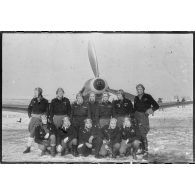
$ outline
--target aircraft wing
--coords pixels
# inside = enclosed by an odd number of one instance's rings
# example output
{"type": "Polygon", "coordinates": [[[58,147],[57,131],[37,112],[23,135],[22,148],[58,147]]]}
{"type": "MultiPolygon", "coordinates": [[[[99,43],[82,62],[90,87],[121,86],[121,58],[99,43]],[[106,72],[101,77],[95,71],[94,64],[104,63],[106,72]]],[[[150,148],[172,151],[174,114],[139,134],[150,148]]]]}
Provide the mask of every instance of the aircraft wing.
{"type": "Polygon", "coordinates": [[[161,108],[166,108],[179,106],[193,104],[193,101],[186,101],[184,102],[172,102],[158,103],[160,107],[161,108]]]}
{"type": "MultiPolygon", "coordinates": [[[[130,101],[134,101],[135,95],[131,94],[127,92],[124,92],[124,94],[126,98],[132,100],[130,101]]],[[[115,95],[117,95],[117,90],[112,89],[108,88],[107,91],[115,95]]]]}
{"type": "MultiPolygon", "coordinates": [[[[17,112],[27,113],[27,111],[28,105],[10,104],[3,104],[2,106],[2,110],[17,112]]],[[[167,108],[179,106],[193,104],[193,101],[188,101],[184,102],[173,102],[159,103],[160,108],[167,108]]],[[[133,101],[134,97],[133,95],[126,92],[125,93],[125,97],[133,101]]],[[[117,91],[118,90],[109,89],[109,92],[114,94],[115,96],[117,91]]],[[[87,95],[86,98],[86,102],[88,98],[88,97],[87,95]]],[[[98,98],[101,99],[101,96],[98,98]]]]}
{"type": "MultiPolygon", "coordinates": [[[[160,108],[167,108],[179,106],[193,104],[193,101],[186,101],[184,102],[172,102],[158,103],[159,104],[160,108]]],[[[127,92],[125,92],[125,96],[126,98],[131,100],[132,102],[134,101],[135,95],[131,94],[127,92]]],[[[117,94],[117,90],[111,89],[109,88],[107,91],[115,95],[117,94]]]]}
{"type": "Polygon", "coordinates": [[[2,104],[2,110],[10,111],[17,112],[23,112],[21,113],[26,112],[27,112],[28,106],[29,105],[24,105],[14,104],[16,105],[12,104],[2,104]]]}

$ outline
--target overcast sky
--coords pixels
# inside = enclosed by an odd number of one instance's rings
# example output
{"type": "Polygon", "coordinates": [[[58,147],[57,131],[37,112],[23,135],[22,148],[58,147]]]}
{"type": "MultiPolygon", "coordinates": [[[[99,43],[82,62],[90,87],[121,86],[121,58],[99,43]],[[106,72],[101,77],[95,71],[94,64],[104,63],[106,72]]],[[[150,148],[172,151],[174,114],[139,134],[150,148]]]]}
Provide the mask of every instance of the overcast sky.
{"type": "Polygon", "coordinates": [[[168,99],[172,99],[174,95],[184,96],[188,96],[192,97],[193,93],[193,38],[192,34],[120,34],[88,33],[74,34],[70,33],[56,34],[43,33],[43,34],[27,34],[18,33],[14,34],[3,34],[3,99],[10,98],[31,98],[35,87],[39,86],[44,89],[44,93],[48,99],[54,98],[57,87],[63,87],[68,98],[74,99],[75,95],[83,86],[86,80],[94,77],[89,62],[87,49],[90,39],[94,43],[99,64],[100,76],[106,79],[110,88],[114,89],[118,89],[122,88],[128,92],[135,94],[135,85],[142,82],[146,88],[146,92],[151,93],[155,98],[162,97],[168,99]]]}

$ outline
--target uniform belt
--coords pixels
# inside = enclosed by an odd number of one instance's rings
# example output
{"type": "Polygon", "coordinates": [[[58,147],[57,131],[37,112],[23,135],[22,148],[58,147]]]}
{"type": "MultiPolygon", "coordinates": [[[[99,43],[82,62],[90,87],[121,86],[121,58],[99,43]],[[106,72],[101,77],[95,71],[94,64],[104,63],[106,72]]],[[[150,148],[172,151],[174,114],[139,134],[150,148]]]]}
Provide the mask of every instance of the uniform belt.
{"type": "Polygon", "coordinates": [[[100,117],[100,119],[110,119],[112,117],[100,117]]]}
{"type": "Polygon", "coordinates": [[[61,117],[59,116],[64,117],[65,115],[66,114],[62,115],[56,115],[55,113],[54,118],[56,116],[61,117]]]}
{"type": "Polygon", "coordinates": [[[87,116],[82,116],[77,115],[73,116],[73,118],[87,118],[87,116]]]}
{"type": "Polygon", "coordinates": [[[121,117],[128,116],[128,114],[116,114],[116,117],[121,117]]]}
{"type": "Polygon", "coordinates": [[[145,114],[145,112],[135,111],[138,113],[145,114]]]}

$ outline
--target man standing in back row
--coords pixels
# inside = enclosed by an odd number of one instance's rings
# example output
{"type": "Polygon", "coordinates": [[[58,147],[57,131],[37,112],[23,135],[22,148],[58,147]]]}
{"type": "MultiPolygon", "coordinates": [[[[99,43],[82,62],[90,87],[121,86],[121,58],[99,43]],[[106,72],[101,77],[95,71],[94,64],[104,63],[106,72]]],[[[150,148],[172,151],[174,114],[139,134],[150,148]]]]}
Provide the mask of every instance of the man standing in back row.
{"type": "Polygon", "coordinates": [[[98,123],[97,112],[98,106],[98,102],[96,100],[96,94],[94,92],[90,92],[89,96],[88,107],[88,119],[89,117],[92,121],[92,124],[95,125],[99,124],[98,123]]]}
{"type": "Polygon", "coordinates": [[[72,104],[71,111],[71,122],[74,127],[75,128],[77,132],[77,137],[79,134],[79,132],[82,127],[84,127],[84,121],[88,116],[88,107],[87,103],[84,102],[84,99],[81,93],[78,93],[76,96],[76,101],[72,104]]]}
{"type": "Polygon", "coordinates": [[[142,150],[142,152],[145,154],[146,160],[148,156],[148,146],[147,135],[149,131],[149,115],[155,113],[153,112],[159,109],[159,105],[157,103],[153,98],[151,95],[145,93],[145,88],[142,84],[138,84],[136,87],[137,93],[139,95],[135,96],[134,102],[134,106],[135,118],[137,122],[138,127],[138,131],[137,133],[141,140],[142,150]]]}
{"type": "Polygon", "coordinates": [[[43,91],[40,87],[36,87],[34,91],[34,97],[31,101],[28,107],[28,115],[30,119],[30,121],[28,127],[28,128],[30,135],[28,139],[27,146],[24,152],[23,153],[25,154],[30,152],[31,147],[34,140],[35,132],[36,127],[40,125],[41,123],[41,117],[43,114],[47,116],[48,118],[48,113],[49,107],[48,100],[44,98],[42,94],[43,92],[43,91]]]}
{"type": "Polygon", "coordinates": [[[125,99],[124,91],[121,89],[117,91],[117,100],[114,100],[113,102],[113,106],[114,116],[117,120],[118,126],[121,127],[123,123],[124,118],[128,116],[128,117],[132,117],[133,113],[133,105],[131,101],[132,100],[130,100],[126,98],[125,99]]]}
{"type": "Polygon", "coordinates": [[[107,92],[103,92],[102,96],[102,100],[98,105],[97,113],[96,114],[97,120],[99,120],[99,122],[98,126],[102,128],[103,127],[109,124],[110,120],[113,116],[113,106],[111,102],[109,100],[109,93],[107,92]]]}
{"type": "Polygon", "coordinates": [[[62,88],[58,88],[56,92],[56,98],[52,99],[50,106],[50,121],[54,124],[57,129],[61,127],[63,123],[63,119],[66,115],[69,116],[70,116],[71,111],[71,107],[70,102],[68,98],[64,97],[64,90],[62,88]]]}

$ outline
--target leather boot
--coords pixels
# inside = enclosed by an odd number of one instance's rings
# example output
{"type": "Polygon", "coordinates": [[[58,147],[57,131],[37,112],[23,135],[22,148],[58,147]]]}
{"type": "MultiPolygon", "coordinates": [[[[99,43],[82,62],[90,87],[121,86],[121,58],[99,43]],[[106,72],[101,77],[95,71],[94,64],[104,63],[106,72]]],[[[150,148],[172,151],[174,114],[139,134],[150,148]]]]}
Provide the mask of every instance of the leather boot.
{"type": "Polygon", "coordinates": [[[144,154],[143,159],[148,160],[148,142],[146,137],[143,142],[144,142],[144,154]]]}
{"type": "Polygon", "coordinates": [[[55,157],[56,153],[56,147],[55,146],[51,146],[51,156],[54,157],[55,157]]]}
{"type": "Polygon", "coordinates": [[[97,155],[96,153],[95,158],[99,159],[103,158],[98,154],[97,155]]]}
{"type": "Polygon", "coordinates": [[[137,160],[137,157],[135,152],[134,151],[132,155],[134,160],[137,160]]]}
{"type": "Polygon", "coordinates": [[[112,158],[116,158],[117,157],[117,153],[113,148],[112,157],[112,158]]]}
{"type": "Polygon", "coordinates": [[[30,153],[30,149],[32,148],[28,147],[27,147],[23,153],[23,154],[30,153]]]}
{"type": "Polygon", "coordinates": [[[72,155],[76,157],[78,156],[77,146],[76,145],[72,145],[72,155]]]}
{"type": "Polygon", "coordinates": [[[146,153],[145,152],[145,147],[144,138],[142,137],[140,141],[141,141],[140,148],[138,155],[146,153]],[[140,152],[140,150],[141,150],[141,151],[140,152]]]}
{"type": "Polygon", "coordinates": [[[66,151],[64,148],[61,152],[61,156],[64,156],[66,151]]]}
{"type": "Polygon", "coordinates": [[[41,154],[41,156],[47,155],[46,154],[46,152],[47,148],[44,144],[41,154]]]}
{"type": "Polygon", "coordinates": [[[42,156],[46,155],[46,151],[44,149],[41,153],[41,157],[42,156]]]}
{"type": "Polygon", "coordinates": [[[145,153],[143,157],[144,160],[148,160],[148,153],[145,153]]]}
{"type": "Polygon", "coordinates": [[[148,153],[148,142],[146,137],[143,141],[144,149],[144,153],[148,153]]]}

